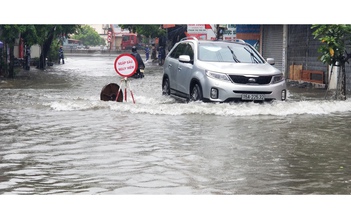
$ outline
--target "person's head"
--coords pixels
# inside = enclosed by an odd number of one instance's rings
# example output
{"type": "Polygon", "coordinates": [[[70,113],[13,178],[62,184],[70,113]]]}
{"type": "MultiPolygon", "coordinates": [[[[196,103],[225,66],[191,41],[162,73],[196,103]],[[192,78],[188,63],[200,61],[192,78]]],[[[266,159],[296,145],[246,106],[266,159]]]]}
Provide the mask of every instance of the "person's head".
{"type": "Polygon", "coordinates": [[[132,52],[136,52],[137,50],[137,49],[134,45],[132,48],[132,52]]]}

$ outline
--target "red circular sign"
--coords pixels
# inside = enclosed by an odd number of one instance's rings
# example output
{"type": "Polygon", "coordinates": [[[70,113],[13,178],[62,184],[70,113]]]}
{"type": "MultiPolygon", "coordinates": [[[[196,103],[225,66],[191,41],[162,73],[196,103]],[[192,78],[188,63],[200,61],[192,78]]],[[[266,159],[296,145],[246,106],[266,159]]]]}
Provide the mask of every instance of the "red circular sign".
{"type": "Polygon", "coordinates": [[[114,67],[116,71],[120,76],[125,77],[131,77],[136,71],[138,67],[138,64],[136,59],[133,55],[129,54],[120,54],[116,59],[114,63],[114,67]]]}

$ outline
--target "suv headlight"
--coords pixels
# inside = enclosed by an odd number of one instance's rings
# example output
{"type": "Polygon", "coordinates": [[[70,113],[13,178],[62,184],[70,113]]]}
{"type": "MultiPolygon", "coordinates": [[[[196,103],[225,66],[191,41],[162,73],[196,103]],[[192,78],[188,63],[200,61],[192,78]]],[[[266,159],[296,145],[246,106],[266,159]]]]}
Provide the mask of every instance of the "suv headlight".
{"type": "Polygon", "coordinates": [[[226,74],[217,72],[209,71],[206,70],[206,75],[209,77],[214,78],[219,80],[230,81],[227,75],[226,74]]]}
{"type": "Polygon", "coordinates": [[[273,84],[276,83],[280,82],[284,80],[284,77],[282,73],[281,74],[273,76],[272,82],[273,84]]]}

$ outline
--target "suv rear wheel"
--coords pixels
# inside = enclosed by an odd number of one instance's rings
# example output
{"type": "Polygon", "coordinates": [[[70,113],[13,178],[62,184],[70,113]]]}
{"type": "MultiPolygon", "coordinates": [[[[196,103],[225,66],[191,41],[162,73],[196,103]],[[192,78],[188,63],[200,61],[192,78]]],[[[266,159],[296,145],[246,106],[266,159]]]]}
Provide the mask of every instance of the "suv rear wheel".
{"type": "Polygon", "coordinates": [[[202,95],[202,91],[200,86],[197,82],[196,85],[195,83],[191,90],[190,97],[190,101],[202,101],[203,97],[202,95]]]}

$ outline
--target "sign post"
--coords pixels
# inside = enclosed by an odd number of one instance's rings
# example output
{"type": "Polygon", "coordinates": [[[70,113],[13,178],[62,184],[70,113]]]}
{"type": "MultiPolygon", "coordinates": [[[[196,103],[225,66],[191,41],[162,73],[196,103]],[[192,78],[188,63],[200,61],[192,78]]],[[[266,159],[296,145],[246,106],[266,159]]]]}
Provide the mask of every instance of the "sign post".
{"type": "Polygon", "coordinates": [[[119,95],[122,88],[122,85],[124,85],[125,93],[125,101],[127,101],[127,89],[129,89],[133,100],[133,104],[135,102],[132,90],[130,89],[130,85],[127,77],[131,77],[136,71],[138,67],[138,64],[136,59],[133,55],[129,54],[120,54],[116,59],[114,63],[114,67],[116,72],[122,77],[121,81],[121,85],[116,96],[116,102],[118,99],[119,95]]]}
{"type": "Polygon", "coordinates": [[[108,31],[108,35],[107,39],[109,44],[109,50],[111,54],[112,41],[111,43],[112,28],[109,28],[108,31]]]}

